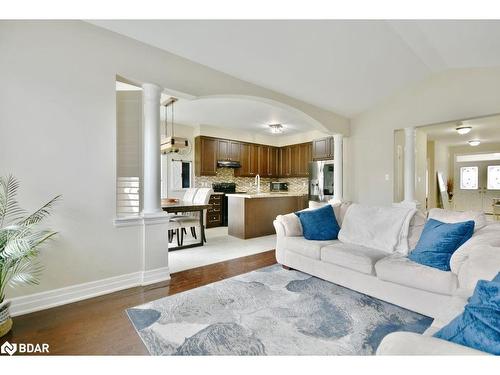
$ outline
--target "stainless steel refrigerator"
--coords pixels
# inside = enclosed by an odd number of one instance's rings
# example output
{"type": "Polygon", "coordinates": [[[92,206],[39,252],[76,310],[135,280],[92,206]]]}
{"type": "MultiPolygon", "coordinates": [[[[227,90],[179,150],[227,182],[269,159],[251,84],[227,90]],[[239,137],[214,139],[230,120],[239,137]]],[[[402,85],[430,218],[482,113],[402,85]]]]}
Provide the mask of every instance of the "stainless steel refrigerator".
{"type": "Polygon", "coordinates": [[[333,160],[327,160],[323,161],[314,161],[309,163],[309,200],[316,201],[327,201],[333,198],[334,186],[334,176],[333,178],[334,165],[333,160]]]}

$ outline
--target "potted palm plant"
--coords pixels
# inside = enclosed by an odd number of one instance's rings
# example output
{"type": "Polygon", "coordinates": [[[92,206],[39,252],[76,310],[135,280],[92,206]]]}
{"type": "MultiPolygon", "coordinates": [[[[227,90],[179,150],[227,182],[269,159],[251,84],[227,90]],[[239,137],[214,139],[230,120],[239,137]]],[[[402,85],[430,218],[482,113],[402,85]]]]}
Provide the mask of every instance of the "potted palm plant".
{"type": "Polygon", "coordinates": [[[5,300],[6,286],[15,286],[25,284],[38,284],[42,268],[36,259],[39,254],[39,250],[42,244],[57,233],[39,228],[40,223],[49,215],[55,203],[59,200],[61,196],[56,196],[37,210],[30,214],[20,207],[16,199],[19,183],[13,176],[0,178],[0,337],[9,332],[12,326],[12,322],[9,311],[10,302],[5,300]]]}

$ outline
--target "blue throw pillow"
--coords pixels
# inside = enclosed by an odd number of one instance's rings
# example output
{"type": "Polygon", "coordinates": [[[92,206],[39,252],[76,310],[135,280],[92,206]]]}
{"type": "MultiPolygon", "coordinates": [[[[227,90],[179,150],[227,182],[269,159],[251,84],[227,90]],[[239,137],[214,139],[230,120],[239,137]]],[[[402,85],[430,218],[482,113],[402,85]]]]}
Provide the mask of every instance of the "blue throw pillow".
{"type": "Polygon", "coordinates": [[[330,240],[337,239],[340,228],[334,213],[333,208],[330,204],[328,204],[318,209],[296,212],[295,214],[299,217],[303,230],[304,237],[309,240],[330,240]]]}
{"type": "Polygon", "coordinates": [[[444,223],[430,218],[426,223],[416,247],[409,255],[409,259],[415,262],[445,271],[450,271],[450,259],[454,252],[463,244],[472,237],[474,229],[474,221],[469,221],[457,223],[444,223]]]}
{"type": "Polygon", "coordinates": [[[450,323],[434,334],[435,337],[473,348],[493,354],[500,355],[500,273],[491,281],[480,280],[477,284],[474,293],[465,307],[463,313],[455,318],[450,323]]]}

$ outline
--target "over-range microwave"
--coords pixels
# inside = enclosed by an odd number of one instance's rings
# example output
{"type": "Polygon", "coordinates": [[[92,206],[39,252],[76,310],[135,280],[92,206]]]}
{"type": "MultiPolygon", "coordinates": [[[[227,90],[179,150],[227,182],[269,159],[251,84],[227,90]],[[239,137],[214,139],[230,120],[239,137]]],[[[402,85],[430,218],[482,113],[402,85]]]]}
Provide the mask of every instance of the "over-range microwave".
{"type": "Polygon", "coordinates": [[[288,183],[286,182],[270,182],[270,191],[273,192],[287,192],[288,190],[288,183]]]}

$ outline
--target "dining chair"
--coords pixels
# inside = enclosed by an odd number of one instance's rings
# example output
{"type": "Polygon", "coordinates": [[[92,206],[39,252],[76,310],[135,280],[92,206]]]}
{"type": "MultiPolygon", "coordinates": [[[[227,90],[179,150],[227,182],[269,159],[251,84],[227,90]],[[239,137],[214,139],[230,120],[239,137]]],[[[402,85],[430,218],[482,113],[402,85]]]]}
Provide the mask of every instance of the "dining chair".
{"type": "MultiPolygon", "coordinates": [[[[180,240],[180,246],[182,246],[184,237],[184,232],[185,228],[190,228],[192,234],[195,239],[197,238],[196,233],[196,228],[200,228],[200,233],[203,233],[203,242],[206,242],[206,238],[203,231],[201,231],[199,213],[195,213],[195,215],[190,216],[176,217],[171,220],[179,224],[179,228],[176,229],[176,234],[178,238],[178,244],[180,240]]],[[[195,195],[192,203],[196,204],[205,205],[209,203],[210,197],[213,193],[213,188],[199,188],[195,195]]],[[[204,227],[206,222],[207,209],[203,210],[203,223],[204,227]]]]}
{"type": "MultiPolygon", "coordinates": [[[[195,196],[198,190],[198,188],[187,188],[181,200],[184,203],[192,203],[195,196]]],[[[172,229],[169,229],[168,234],[168,239],[169,243],[173,241],[173,236],[178,232],[174,230],[178,228],[178,223],[172,223],[175,225],[172,225],[172,229]]],[[[188,212],[186,213],[176,214],[172,215],[171,219],[175,218],[188,216],[192,216],[192,213],[188,212]]],[[[182,230],[183,234],[187,234],[186,228],[182,228],[182,230]]],[[[179,236],[177,236],[177,242],[179,246],[180,240],[179,236]]]]}

